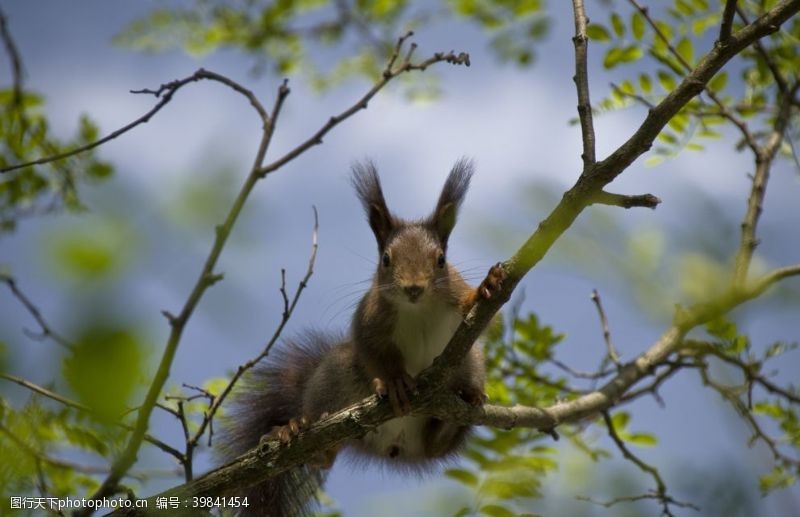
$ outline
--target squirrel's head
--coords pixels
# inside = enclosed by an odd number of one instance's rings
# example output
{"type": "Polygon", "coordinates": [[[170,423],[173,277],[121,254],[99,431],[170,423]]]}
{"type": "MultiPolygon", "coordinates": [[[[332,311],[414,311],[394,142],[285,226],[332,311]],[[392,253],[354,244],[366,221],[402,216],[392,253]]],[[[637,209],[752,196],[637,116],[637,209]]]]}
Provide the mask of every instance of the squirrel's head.
{"type": "Polygon", "coordinates": [[[428,218],[414,221],[407,221],[392,215],[387,207],[375,165],[369,161],[354,166],[352,181],[366,213],[378,245],[379,258],[377,275],[380,294],[396,302],[415,304],[424,300],[434,292],[448,292],[449,266],[446,257],[448,239],[456,221],[457,213],[466,193],[473,171],[471,160],[461,159],[453,167],[445,183],[434,211],[428,218]]]}

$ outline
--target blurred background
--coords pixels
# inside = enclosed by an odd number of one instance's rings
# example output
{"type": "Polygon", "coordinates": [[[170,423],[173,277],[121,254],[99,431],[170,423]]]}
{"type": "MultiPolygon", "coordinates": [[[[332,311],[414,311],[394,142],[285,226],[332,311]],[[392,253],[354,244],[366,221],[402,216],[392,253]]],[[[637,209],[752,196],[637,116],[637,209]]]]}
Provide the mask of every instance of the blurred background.
{"type": "MultiPolygon", "coordinates": [[[[378,165],[390,209],[408,218],[428,215],[449,169],[461,155],[473,158],[478,169],[450,242],[449,258],[475,284],[492,264],[511,255],[581,172],[581,146],[575,106],[572,11],[567,2],[551,2],[546,12],[535,9],[526,47],[506,46],[471,18],[442,15],[416,30],[417,58],[452,49],[472,56],[470,68],[440,64],[422,74],[412,74],[381,92],[362,112],[338,126],[318,145],[258,183],[216,268],[225,279],[208,290],[187,327],[167,384],[173,390],[226,376],[259,352],[279,321],[284,306],[278,290],[283,267],[291,291],[306,271],[313,224],[312,205],[319,211],[319,250],[314,274],[285,332],[286,337],[305,328],[344,329],[376,266],[376,244],[347,180],[352,162],[369,157],[378,165]]],[[[178,312],[196,279],[213,238],[253,160],[260,136],[260,121],[245,100],[218,84],[203,82],[187,86],[150,122],[99,148],[95,159],[114,165],[111,178],[101,173],[79,186],[81,208],[19,219],[15,229],[0,234],[0,270],[13,276],[55,330],[75,341],[114,343],[114,354],[89,350],[97,362],[78,361],[52,341],[31,339],[38,325],[7,289],[0,290],[0,369],[83,400],[97,396],[99,403],[136,405],[157,363],[170,328],[160,311],[178,312]]],[[[675,305],[714,288],[736,249],[753,165],[750,156],[736,150],[737,134],[725,129],[701,151],[685,150],[656,164],[638,160],[614,183],[612,191],[630,194],[652,193],[663,200],[657,210],[591,207],[518,289],[514,304],[564,336],[554,356],[577,370],[595,370],[606,350],[591,291],[600,291],[615,343],[625,361],[649,347],[666,327],[675,305]]],[[[270,107],[280,82],[287,76],[292,92],[286,102],[266,161],[277,158],[314,133],[330,116],[352,105],[372,84],[364,76],[334,70],[339,59],[356,54],[357,38],[334,47],[310,46],[305,58],[316,67],[279,64],[229,46],[208,53],[201,43],[190,53],[144,29],[154,8],[195,8],[195,2],[5,1],[3,9],[24,63],[25,87],[40,94],[51,134],[67,140],[80,131],[79,118],[88,114],[101,136],[138,118],[156,103],[152,96],[130,94],[208,68],[246,85],[270,107]]],[[[656,434],[659,445],[635,450],[659,468],[673,496],[700,505],[702,515],[796,515],[800,510],[800,490],[795,486],[760,497],[758,478],[771,470],[771,454],[761,443],[749,448],[750,429],[693,371],[682,371],[659,390],[665,406],[647,395],[626,406],[633,429],[656,434]]],[[[653,515],[660,510],[652,500],[607,509],[576,499],[576,495],[604,500],[647,491],[653,482],[615,452],[603,429],[588,427],[582,439],[613,454],[594,461],[569,439],[554,444],[558,466],[541,478],[541,498],[530,499],[524,510],[541,515],[653,515]]],[[[443,475],[422,479],[337,463],[326,487],[333,508],[349,516],[450,515],[477,496],[443,475]]],[[[772,169],[754,270],[795,263],[800,255],[797,228],[798,171],[791,159],[780,159],[772,169]]],[[[757,347],[798,340],[798,283],[793,280],[735,312],[736,323],[757,347]]],[[[606,155],[624,141],[643,119],[646,110],[634,106],[605,110],[595,118],[598,158],[606,155]]],[[[131,482],[141,497],[183,481],[170,457],[145,444],[134,469],[149,474],[131,482]]],[[[589,67],[593,101],[610,96],[612,86],[648,67],[605,69],[600,46],[591,46],[589,67]]],[[[173,416],[155,411],[149,432],[178,447],[184,439],[173,416]]],[[[797,351],[781,357],[775,381],[796,382],[800,362],[797,351]]],[[[0,392],[15,408],[30,403],[30,391],[1,381],[0,392]]],[[[100,466],[106,464],[97,454],[68,452],[66,458],[100,466]]],[[[201,473],[213,464],[211,453],[203,448],[194,471],[201,473]]],[[[588,5],[590,18],[607,19],[609,5],[588,5]]],[[[7,55],[0,62],[3,89],[11,84],[7,55]]],[[[743,89],[732,63],[728,90],[743,89]]],[[[714,41],[711,35],[695,40],[698,55],[714,41]]],[[[723,367],[718,378],[735,382],[723,367]]],[[[251,9],[255,2],[235,2],[251,9]]]]}

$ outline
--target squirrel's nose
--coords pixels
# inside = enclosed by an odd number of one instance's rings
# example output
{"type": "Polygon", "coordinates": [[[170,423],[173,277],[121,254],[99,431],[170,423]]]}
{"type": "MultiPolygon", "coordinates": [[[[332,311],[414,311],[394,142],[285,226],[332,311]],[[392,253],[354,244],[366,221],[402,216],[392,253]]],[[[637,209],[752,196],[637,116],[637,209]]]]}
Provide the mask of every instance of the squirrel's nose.
{"type": "Polygon", "coordinates": [[[424,287],[420,285],[411,285],[403,288],[406,294],[410,301],[415,302],[420,296],[424,292],[424,287]]]}

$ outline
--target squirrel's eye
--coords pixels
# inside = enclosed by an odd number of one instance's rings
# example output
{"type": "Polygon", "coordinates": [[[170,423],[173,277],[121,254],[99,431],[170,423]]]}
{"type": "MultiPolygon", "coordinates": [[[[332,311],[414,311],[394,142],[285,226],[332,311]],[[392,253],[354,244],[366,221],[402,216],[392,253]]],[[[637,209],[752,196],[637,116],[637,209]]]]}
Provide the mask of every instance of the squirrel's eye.
{"type": "Polygon", "coordinates": [[[441,268],[443,268],[444,267],[446,262],[445,259],[444,254],[440,254],[437,260],[437,265],[441,268]]]}
{"type": "Polygon", "coordinates": [[[382,257],[382,263],[384,267],[389,267],[390,263],[390,258],[388,254],[389,253],[384,253],[382,257]]]}

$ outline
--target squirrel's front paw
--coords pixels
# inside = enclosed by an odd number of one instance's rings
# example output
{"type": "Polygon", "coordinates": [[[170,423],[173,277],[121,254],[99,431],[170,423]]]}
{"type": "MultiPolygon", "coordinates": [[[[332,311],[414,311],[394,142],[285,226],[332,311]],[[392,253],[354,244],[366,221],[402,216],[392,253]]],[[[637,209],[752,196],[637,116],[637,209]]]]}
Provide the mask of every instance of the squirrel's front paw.
{"type": "Polygon", "coordinates": [[[486,403],[488,397],[486,393],[484,393],[482,389],[478,387],[466,387],[458,390],[457,393],[462,400],[474,407],[479,407],[486,403]]]}
{"type": "Polygon", "coordinates": [[[287,444],[302,431],[309,427],[309,420],[305,417],[298,418],[291,418],[288,423],[282,426],[278,426],[274,427],[267,436],[274,439],[275,438],[279,439],[282,443],[287,444]]]}
{"type": "Polygon", "coordinates": [[[501,263],[499,262],[491,267],[485,279],[481,283],[478,288],[478,295],[485,299],[489,299],[501,286],[507,275],[501,263]]]}
{"type": "Polygon", "coordinates": [[[377,395],[382,398],[388,397],[396,416],[403,416],[411,412],[410,394],[414,393],[416,389],[416,382],[408,373],[404,372],[399,377],[386,379],[376,378],[373,379],[373,387],[377,395]]]}

